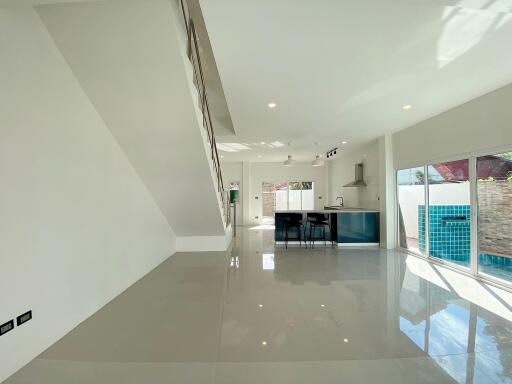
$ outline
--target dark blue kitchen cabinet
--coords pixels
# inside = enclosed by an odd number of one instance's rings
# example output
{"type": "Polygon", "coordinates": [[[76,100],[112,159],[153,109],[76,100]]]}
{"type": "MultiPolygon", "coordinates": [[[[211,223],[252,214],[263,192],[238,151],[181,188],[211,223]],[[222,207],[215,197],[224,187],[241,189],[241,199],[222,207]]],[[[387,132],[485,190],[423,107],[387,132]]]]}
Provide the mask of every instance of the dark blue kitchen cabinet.
{"type": "Polygon", "coordinates": [[[379,212],[343,212],[337,214],[337,231],[338,237],[337,242],[343,244],[372,243],[379,243],[380,239],[380,235],[379,212]]]}

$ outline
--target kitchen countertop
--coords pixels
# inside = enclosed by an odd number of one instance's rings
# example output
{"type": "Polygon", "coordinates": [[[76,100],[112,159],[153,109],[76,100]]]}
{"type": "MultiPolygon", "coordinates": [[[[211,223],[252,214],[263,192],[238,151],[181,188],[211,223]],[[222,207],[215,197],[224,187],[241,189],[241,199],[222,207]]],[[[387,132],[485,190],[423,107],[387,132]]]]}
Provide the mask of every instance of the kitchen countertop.
{"type": "Polygon", "coordinates": [[[364,213],[367,212],[374,212],[378,213],[380,211],[376,209],[358,208],[352,208],[346,207],[348,208],[329,209],[313,210],[279,210],[274,212],[277,213],[340,213],[347,212],[345,213],[358,212],[364,213]]]}

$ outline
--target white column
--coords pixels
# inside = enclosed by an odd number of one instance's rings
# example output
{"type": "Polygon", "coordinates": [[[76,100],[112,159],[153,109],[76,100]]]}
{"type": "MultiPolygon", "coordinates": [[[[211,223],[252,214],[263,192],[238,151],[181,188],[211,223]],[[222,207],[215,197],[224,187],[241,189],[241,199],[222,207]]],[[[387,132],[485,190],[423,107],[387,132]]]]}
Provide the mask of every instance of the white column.
{"type": "Polygon", "coordinates": [[[241,198],[243,207],[242,214],[243,212],[243,225],[250,225],[251,223],[250,216],[251,218],[251,208],[250,193],[251,189],[250,170],[250,162],[242,162],[242,194],[241,198]]]}
{"type": "Polygon", "coordinates": [[[396,219],[395,214],[396,210],[395,205],[395,174],[393,160],[393,143],[391,134],[386,134],[379,138],[379,190],[380,212],[380,235],[381,247],[388,249],[392,249],[396,247],[396,234],[395,227],[396,219]]]}
{"type": "Polygon", "coordinates": [[[322,203],[323,206],[328,206],[332,205],[330,200],[331,190],[330,192],[331,184],[331,175],[330,162],[325,161],[325,190],[322,203]]]}

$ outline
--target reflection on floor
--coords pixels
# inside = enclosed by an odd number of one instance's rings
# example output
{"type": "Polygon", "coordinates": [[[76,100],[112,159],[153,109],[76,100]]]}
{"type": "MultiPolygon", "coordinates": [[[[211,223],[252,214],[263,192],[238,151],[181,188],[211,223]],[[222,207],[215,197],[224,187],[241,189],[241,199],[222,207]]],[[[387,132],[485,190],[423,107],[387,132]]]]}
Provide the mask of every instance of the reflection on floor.
{"type": "Polygon", "coordinates": [[[364,383],[512,383],[512,295],[416,258],[392,251],[325,248],[307,249],[274,247],[273,230],[241,228],[230,252],[176,254],[8,380],[8,384],[109,383],[364,383]]]}

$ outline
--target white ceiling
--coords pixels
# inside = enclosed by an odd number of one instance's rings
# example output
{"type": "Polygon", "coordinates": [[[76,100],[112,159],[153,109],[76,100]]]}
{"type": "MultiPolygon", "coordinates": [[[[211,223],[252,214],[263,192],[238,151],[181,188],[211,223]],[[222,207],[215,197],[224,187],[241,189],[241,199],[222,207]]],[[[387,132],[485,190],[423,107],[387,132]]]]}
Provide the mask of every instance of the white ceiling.
{"type": "Polygon", "coordinates": [[[51,4],[68,3],[80,2],[89,1],[104,1],[102,0],[0,0],[0,7],[18,7],[31,6],[51,4]]]}
{"type": "Polygon", "coordinates": [[[220,136],[218,142],[242,143],[250,149],[234,152],[221,152],[225,160],[282,161],[289,152],[300,160],[312,160],[316,154],[348,141],[347,147],[360,145],[387,132],[403,129],[511,82],[512,76],[512,0],[359,0],[355,1],[329,0],[306,1],[302,0],[200,0],[211,43],[236,132],[236,136],[220,136]],[[267,143],[276,141],[284,143],[292,141],[291,147],[270,148],[267,143]],[[277,102],[277,109],[268,109],[268,102],[277,102]],[[413,108],[405,112],[401,107],[411,104],[413,108]]]}

